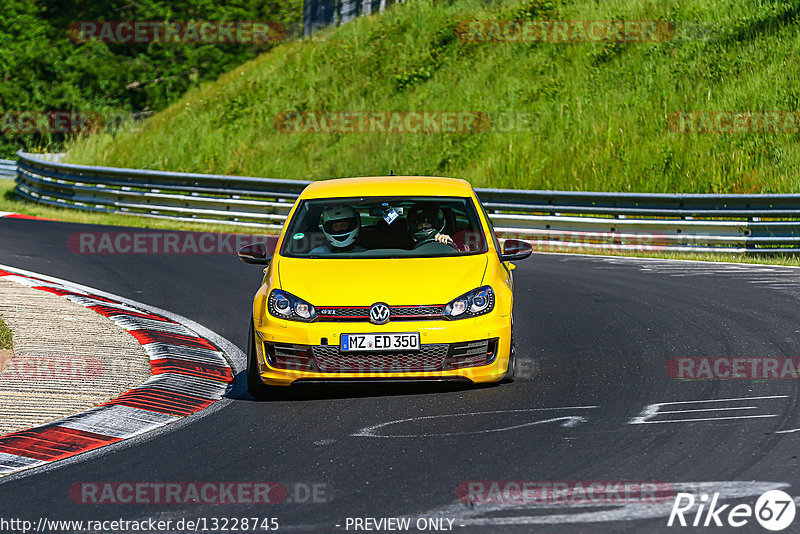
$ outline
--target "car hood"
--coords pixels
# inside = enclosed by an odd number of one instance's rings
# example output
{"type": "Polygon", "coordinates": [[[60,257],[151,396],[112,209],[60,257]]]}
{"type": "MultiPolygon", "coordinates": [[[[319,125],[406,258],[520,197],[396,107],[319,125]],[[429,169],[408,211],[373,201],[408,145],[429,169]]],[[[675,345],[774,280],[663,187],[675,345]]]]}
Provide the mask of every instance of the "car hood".
{"type": "Polygon", "coordinates": [[[317,306],[368,306],[378,302],[384,302],[390,305],[436,305],[445,304],[466,292],[480,286],[488,260],[487,254],[453,257],[385,259],[323,259],[279,258],[278,272],[281,288],[317,306]]]}

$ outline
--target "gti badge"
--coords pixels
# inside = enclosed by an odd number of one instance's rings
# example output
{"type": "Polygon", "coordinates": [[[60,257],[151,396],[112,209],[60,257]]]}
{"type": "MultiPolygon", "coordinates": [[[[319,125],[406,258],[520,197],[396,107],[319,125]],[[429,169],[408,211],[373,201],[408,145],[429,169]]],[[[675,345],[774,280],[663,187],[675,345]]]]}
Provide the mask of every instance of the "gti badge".
{"type": "Polygon", "coordinates": [[[390,314],[390,310],[387,304],[383,303],[376,303],[371,306],[370,311],[370,321],[374,324],[384,324],[389,321],[390,314]]]}

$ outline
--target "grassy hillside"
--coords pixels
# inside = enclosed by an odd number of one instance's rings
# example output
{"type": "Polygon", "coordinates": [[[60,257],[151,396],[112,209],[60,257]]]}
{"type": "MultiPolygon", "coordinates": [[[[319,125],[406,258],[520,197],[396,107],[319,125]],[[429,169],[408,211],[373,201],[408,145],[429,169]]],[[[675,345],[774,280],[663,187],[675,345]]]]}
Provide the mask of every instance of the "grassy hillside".
{"type": "Polygon", "coordinates": [[[689,134],[672,132],[666,122],[671,113],[684,110],[800,110],[800,21],[800,1],[748,0],[500,0],[493,2],[474,0],[409,0],[382,15],[363,18],[313,40],[284,44],[223,75],[219,80],[188,91],[181,100],[145,122],[138,130],[81,139],[70,147],[70,159],[74,162],[155,169],[309,179],[394,173],[464,177],[477,186],[548,189],[671,192],[798,192],[799,134],[689,134]],[[280,112],[293,111],[374,111],[407,110],[527,113],[534,118],[532,131],[437,134],[344,133],[281,133],[272,122],[280,112]],[[457,36],[458,23],[470,20],[602,19],[665,20],[676,26],[676,36],[666,43],[468,43],[457,36]]]}

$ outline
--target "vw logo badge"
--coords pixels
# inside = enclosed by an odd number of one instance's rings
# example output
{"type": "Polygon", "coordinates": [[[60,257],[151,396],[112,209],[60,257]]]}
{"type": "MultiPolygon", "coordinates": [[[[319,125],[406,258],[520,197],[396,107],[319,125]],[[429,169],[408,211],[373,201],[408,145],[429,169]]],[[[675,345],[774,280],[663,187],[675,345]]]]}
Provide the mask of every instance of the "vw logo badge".
{"type": "Polygon", "coordinates": [[[390,310],[388,305],[384,303],[377,303],[372,305],[369,313],[370,317],[370,321],[374,324],[384,324],[389,321],[390,314],[390,310]]]}

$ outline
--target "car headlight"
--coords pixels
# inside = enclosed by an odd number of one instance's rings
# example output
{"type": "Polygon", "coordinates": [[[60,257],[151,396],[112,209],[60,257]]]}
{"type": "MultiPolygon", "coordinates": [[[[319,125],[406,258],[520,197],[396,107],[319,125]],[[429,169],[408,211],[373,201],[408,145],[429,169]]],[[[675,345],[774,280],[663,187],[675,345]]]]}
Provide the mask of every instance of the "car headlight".
{"type": "Polygon", "coordinates": [[[317,317],[317,312],[313,305],[285,291],[275,289],[271,293],[268,300],[268,307],[270,315],[277,318],[307,322],[314,321],[317,317]]]}
{"type": "Polygon", "coordinates": [[[478,316],[488,313],[493,309],[495,300],[493,289],[489,286],[483,286],[467,293],[455,299],[445,306],[444,316],[449,319],[459,319],[478,316]]]}

